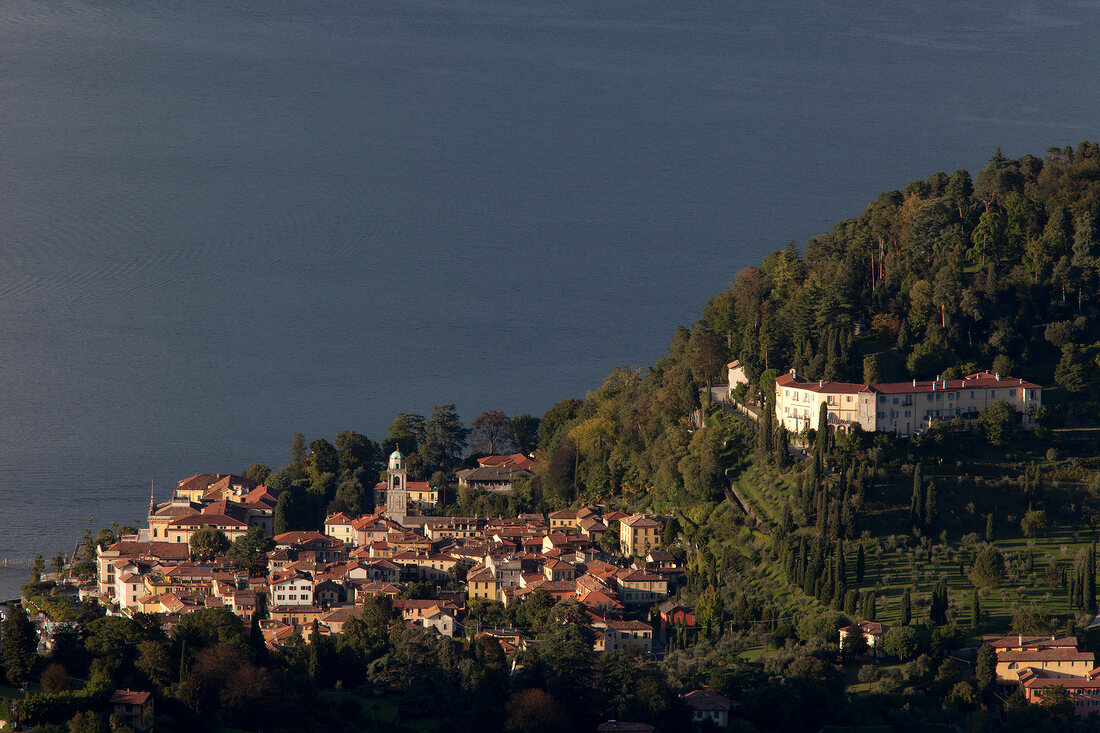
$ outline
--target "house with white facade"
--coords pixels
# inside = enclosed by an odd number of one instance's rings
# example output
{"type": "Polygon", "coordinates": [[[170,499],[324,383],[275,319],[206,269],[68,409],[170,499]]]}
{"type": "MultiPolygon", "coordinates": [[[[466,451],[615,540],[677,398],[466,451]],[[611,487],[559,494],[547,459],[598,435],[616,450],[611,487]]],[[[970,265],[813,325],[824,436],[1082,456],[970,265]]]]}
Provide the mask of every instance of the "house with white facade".
{"type": "Polygon", "coordinates": [[[1023,416],[1023,426],[1028,429],[1034,425],[1034,413],[1041,404],[1041,386],[1019,378],[980,372],[958,379],[902,382],[868,385],[851,383],[805,380],[792,371],[775,379],[775,417],[793,434],[817,427],[822,404],[826,407],[828,429],[841,433],[849,432],[857,423],[864,431],[910,435],[924,431],[936,422],[975,417],[981,410],[998,401],[1005,401],[1023,416]]]}

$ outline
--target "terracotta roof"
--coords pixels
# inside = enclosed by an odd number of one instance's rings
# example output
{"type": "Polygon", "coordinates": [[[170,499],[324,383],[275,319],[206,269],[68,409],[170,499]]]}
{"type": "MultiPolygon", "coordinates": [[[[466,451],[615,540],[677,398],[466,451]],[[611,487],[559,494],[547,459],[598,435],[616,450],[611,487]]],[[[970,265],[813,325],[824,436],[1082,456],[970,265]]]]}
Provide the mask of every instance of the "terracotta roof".
{"type": "Polygon", "coordinates": [[[146,691],[137,691],[122,689],[115,692],[111,697],[109,701],[110,704],[144,705],[152,696],[150,692],[146,691]]]}
{"type": "Polygon", "coordinates": [[[1068,675],[1048,675],[1049,670],[1039,670],[1028,668],[1020,671],[1020,680],[1024,687],[1031,689],[1039,689],[1059,685],[1071,690],[1075,688],[1093,691],[1100,689],[1100,680],[1079,677],[1068,675]]]}
{"type": "Polygon", "coordinates": [[[393,608],[402,610],[409,609],[426,609],[434,607],[449,611],[458,610],[457,606],[448,602],[436,599],[395,599],[393,602],[393,608]]]}
{"type": "Polygon", "coordinates": [[[491,570],[483,567],[479,569],[470,571],[467,575],[466,580],[468,582],[495,582],[495,577],[491,570]]]}
{"type": "Polygon", "coordinates": [[[204,514],[198,515],[194,514],[174,519],[168,523],[171,526],[201,526],[234,527],[247,526],[247,522],[222,514],[204,514]]]}
{"type": "Polygon", "coordinates": [[[648,631],[652,632],[652,626],[644,622],[636,620],[625,620],[602,619],[593,622],[593,626],[602,626],[617,631],[634,631],[641,632],[648,631]]]}
{"type": "Polygon", "coordinates": [[[321,616],[319,620],[325,623],[330,623],[334,622],[341,623],[346,621],[350,618],[357,615],[360,611],[360,607],[352,605],[336,608],[321,616]]]}
{"type": "Polygon", "coordinates": [[[703,712],[708,712],[712,711],[721,712],[728,712],[732,705],[732,701],[728,698],[722,695],[709,690],[695,690],[683,696],[684,702],[693,710],[703,712]]]}
{"type": "Polygon", "coordinates": [[[1030,648],[1035,649],[1056,647],[1077,649],[1078,643],[1077,636],[1059,637],[1054,637],[1050,635],[1037,636],[1023,635],[1012,635],[998,638],[987,638],[986,641],[996,650],[1005,650],[1018,647],[1026,649],[1030,648]]]}
{"type": "Polygon", "coordinates": [[[153,516],[162,517],[175,517],[201,513],[202,508],[202,504],[194,502],[171,502],[161,505],[154,511],[153,516]]]}
{"type": "Polygon", "coordinates": [[[141,542],[121,541],[108,546],[104,551],[113,551],[124,557],[149,557],[167,560],[177,560],[189,558],[189,548],[187,543],[157,542],[141,542]]]}
{"type": "Polygon", "coordinates": [[[340,543],[335,538],[331,538],[321,532],[315,531],[292,531],[276,535],[273,539],[277,545],[289,546],[311,542],[319,541],[327,544],[340,543]]]}
{"type": "Polygon", "coordinates": [[[1003,376],[999,378],[995,375],[984,371],[966,376],[964,379],[916,381],[915,386],[913,382],[883,383],[872,385],[872,389],[877,392],[889,394],[908,393],[924,393],[936,391],[953,391],[971,389],[993,389],[1006,388],[1041,389],[1040,385],[1019,378],[1003,376]]]}
{"type": "Polygon", "coordinates": [[[515,453],[507,456],[499,455],[487,456],[477,459],[478,463],[483,467],[506,466],[513,466],[527,469],[532,467],[536,464],[531,458],[521,453],[515,453]]]}
{"type": "Polygon", "coordinates": [[[825,394],[830,393],[840,393],[853,394],[871,390],[865,385],[852,383],[817,381],[808,381],[788,373],[776,377],[775,381],[776,387],[792,387],[825,394]]]}
{"type": "Polygon", "coordinates": [[[1049,661],[1087,661],[1092,663],[1094,656],[1092,652],[1080,652],[1075,649],[1066,649],[1053,648],[1049,649],[1014,651],[1003,651],[997,652],[997,662],[1024,662],[1022,663],[1049,661]]]}
{"type": "Polygon", "coordinates": [[[189,491],[204,490],[216,481],[223,476],[223,474],[205,473],[199,473],[178,481],[176,487],[177,491],[189,491]]]}
{"type": "Polygon", "coordinates": [[[511,481],[517,474],[524,475],[532,475],[532,471],[524,467],[507,465],[502,466],[483,466],[463,472],[462,478],[467,482],[476,482],[481,481],[490,482],[511,481]]]}
{"type": "Polygon", "coordinates": [[[656,527],[660,526],[660,522],[650,516],[643,514],[635,514],[621,519],[620,523],[632,528],[637,527],[656,527]]]}
{"type": "Polygon", "coordinates": [[[621,569],[617,576],[620,581],[625,582],[656,582],[666,580],[663,576],[646,570],[636,569],[621,569]]]}
{"type": "Polygon", "coordinates": [[[584,593],[577,600],[583,605],[596,607],[623,608],[623,605],[615,598],[603,591],[592,591],[584,593]]]}

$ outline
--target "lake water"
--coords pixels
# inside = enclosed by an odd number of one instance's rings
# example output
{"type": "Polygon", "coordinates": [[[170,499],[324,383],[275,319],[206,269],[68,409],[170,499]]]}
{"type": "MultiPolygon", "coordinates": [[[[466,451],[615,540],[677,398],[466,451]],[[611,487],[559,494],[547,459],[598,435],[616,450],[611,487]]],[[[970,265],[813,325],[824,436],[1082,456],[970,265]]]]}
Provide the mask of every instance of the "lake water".
{"type": "MultiPolygon", "coordinates": [[[[675,326],[695,320],[705,300],[766,253],[857,213],[881,191],[940,170],[979,169],[998,144],[1011,157],[1098,137],[1098,2],[598,2],[559,0],[404,2],[4,0],[0,16],[0,559],[69,550],[87,524],[142,517],[153,480],[163,500],[175,480],[198,471],[241,471],[253,460],[282,465],[295,429],[314,439],[351,427],[379,439],[397,411],[429,412],[432,404],[455,401],[467,422],[486,408],[540,414],[557,400],[591,390],[615,364],[650,364],[662,353],[675,326]]],[[[0,574],[0,597],[23,580],[0,574]]]]}

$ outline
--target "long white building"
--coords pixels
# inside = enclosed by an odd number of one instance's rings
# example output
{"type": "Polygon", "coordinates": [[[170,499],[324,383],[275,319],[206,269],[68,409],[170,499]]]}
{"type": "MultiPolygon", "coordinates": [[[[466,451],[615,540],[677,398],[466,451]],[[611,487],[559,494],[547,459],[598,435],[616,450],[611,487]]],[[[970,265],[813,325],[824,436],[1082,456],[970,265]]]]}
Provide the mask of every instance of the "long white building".
{"type": "Polygon", "coordinates": [[[1023,415],[1023,427],[1032,427],[1032,409],[1041,406],[1041,386],[1022,379],[981,372],[960,379],[885,383],[871,385],[820,381],[813,382],[800,378],[793,369],[789,373],[776,378],[776,416],[792,434],[817,427],[821,405],[825,402],[829,429],[844,433],[857,423],[866,431],[892,432],[901,435],[918,433],[930,427],[932,422],[975,414],[995,401],[1005,401],[1023,415]]]}

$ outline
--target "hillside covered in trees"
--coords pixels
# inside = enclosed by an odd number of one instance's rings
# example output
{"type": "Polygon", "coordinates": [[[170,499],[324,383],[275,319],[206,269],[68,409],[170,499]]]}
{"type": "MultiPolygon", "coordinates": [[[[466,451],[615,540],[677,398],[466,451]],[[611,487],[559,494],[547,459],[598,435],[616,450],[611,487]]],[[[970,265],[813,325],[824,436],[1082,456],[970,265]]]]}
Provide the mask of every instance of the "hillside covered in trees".
{"type": "MultiPolygon", "coordinates": [[[[1100,536],[1099,330],[1095,319],[1100,293],[1100,144],[1086,143],[1012,161],[997,152],[978,175],[939,173],[878,197],[865,211],[807,242],[804,255],[793,244],[740,271],[730,289],[709,300],[696,324],[675,330],[667,354],[648,368],[619,367],[583,399],[564,399],[539,418],[488,411],[467,427],[452,404],[436,405],[428,416],[399,413],[381,442],[351,431],[309,443],[296,433],[289,463],[276,471],[255,463],[243,474],[278,491],[275,530],[320,529],[327,512],[371,512],[384,457],[398,446],[408,457],[409,476],[440,488],[439,514],[477,515],[546,512],[590,502],[627,511],[649,510],[666,518],[660,543],[687,567],[674,601],[693,608],[697,627],[673,627],[651,656],[621,649],[596,657],[587,618],[573,598],[554,603],[545,590],[507,607],[484,598],[467,601],[476,625],[525,629],[538,642],[510,663],[499,644],[481,639],[452,640],[397,624],[391,601],[369,601],[336,637],[296,634],[282,652],[273,652],[225,610],[201,609],[166,635],[151,618],[99,618],[95,603],[71,610],[86,626],[56,649],[50,660],[88,680],[78,692],[56,668],[57,688],[18,703],[25,718],[63,723],[119,683],[156,690],[162,707],[182,726],[264,726],[311,730],[590,730],[602,719],[647,721],[666,731],[685,729],[687,713],[678,694],[704,686],[740,702],[730,727],[746,731],[820,730],[823,724],[858,726],[964,725],[972,731],[1063,728],[1072,725],[1073,707],[1064,695],[1040,706],[996,693],[991,646],[981,646],[981,635],[1076,633],[1084,651],[1100,652],[1095,545],[1100,536]],[[942,422],[913,437],[817,430],[793,437],[771,419],[774,377],[792,367],[807,378],[861,382],[955,376],[987,368],[1044,384],[1037,431],[1023,435],[996,404],[973,420],[942,422]],[[511,450],[535,453],[538,469],[505,497],[454,486],[454,471],[480,454],[511,450]],[[738,401],[757,404],[759,420],[711,402],[711,390],[733,358],[744,364],[751,386],[737,390],[738,401]],[[859,644],[841,649],[837,629],[859,620],[888,623],[879,655],[859,644]],[[977,647],[971,667],[958,663],[977,647]],[[225,677],[231,667],[247,685],[225,677]]],[[[24,616],[8,617],[5,663],[8,681],[25,684],[37,668],[24,616]]],[[[259,551],[242,538],[229,554],[246,565],[259,551]]],[[[417,583],[405,595],[428,598],[440,592],[432,583],[417,583]]],[[[88,554],[116,537],[106,530],[88,539],[88,554]]],[[[614,526],[605,549],[625,567],[614,526]]],[[[34,583],[39,608],[55,600],[34,583]]],[[[655,623],[655,607],[637,612],[655,623]]]]}
{"type": "Polygon", "coordinates": [[[738,273],[732,288],[710,299],[696,324],[676,331],[666,357],[647,370],[618,369],[584,401],[568,400],[555,405],[543,420],[539,449],[549,468],[543,478],[547,495],[554,501],[642,490],[658,502],[683,504],[685,499],[720,496],[721,437],[709,428],[693,431],[685,419],[699,404],[700,389],[722,379],[726,361],[739,358],[752,382],[766,389],[771,377],[794,367],[805,378],[872,383],[892,379],[952,377],[983,369],[1026,377],[1045,385],[1043,426],[1093,422],[1099,332],[1095,320],[1100,272],[1100,145],[1085,141],[1075,148],[1052,148],[1042,157],[1007,159],[998,151],[974,179],[967,171],[940,173],[879,196],[863,213],[808,241],[801,257],[793,243],[738,273]]]}

